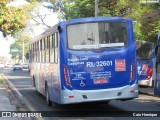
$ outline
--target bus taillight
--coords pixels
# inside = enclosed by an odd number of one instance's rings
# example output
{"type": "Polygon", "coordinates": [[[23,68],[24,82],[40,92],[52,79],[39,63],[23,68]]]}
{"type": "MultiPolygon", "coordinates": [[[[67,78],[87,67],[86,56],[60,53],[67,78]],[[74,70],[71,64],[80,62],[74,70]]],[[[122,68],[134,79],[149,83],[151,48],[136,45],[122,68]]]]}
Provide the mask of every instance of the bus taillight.
{"type": "Polygon", "coordinates": [[[149,80],[152,76],[153,69],[154,68],[150,67],[147,72],[146,79],[149,80]]]}
{"type": "Polygon", "coordinates": [[[65,82],[67,86],[71,86],[69,78],[69,75],[66,67],[63,68],[63,69],[65,82]]]}
{"type": "Polygon", "coordinates": [[[131,64],[130,76],[131,80],[133,77],[132,70],[132,66],[131,64]]]}
{"type": "Polygon", "coordinates": [[[130,67],[130,77],[131,81],[135,79],[135,65],[136,67],[135,62],[132,62],[131,66],[130,67]]]}

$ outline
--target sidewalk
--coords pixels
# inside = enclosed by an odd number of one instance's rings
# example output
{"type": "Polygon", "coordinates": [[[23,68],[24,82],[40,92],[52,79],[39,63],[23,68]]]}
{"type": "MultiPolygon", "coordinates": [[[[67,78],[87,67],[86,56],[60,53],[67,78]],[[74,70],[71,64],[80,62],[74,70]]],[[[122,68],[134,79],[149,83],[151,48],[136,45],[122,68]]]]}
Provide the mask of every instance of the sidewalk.
{"type": "Polygon", "coordinates": [[[0,85],[0,111],[17,111],[16,106],[11,104],[9,97],[9,95],[4,85],[0,85]]]}
{"type": "MultiPolygon", "coordinates": [[[[10,112],[17,112],[18,110],[19,109],[15,106],[17,105],[16,103],[17,101],[12,94],[12,92],[10,92],[8,88],[6,83],[4,83],[2,84],[1,82],[0,87],[0,120],[23,120],[23,118],[11,117],[10,118],[11,114],[10,112]],[[8,112],[7,114],[5,113],[8,112]]],[[[0,79],[3,79],[1,75],[0,74],[0,79]]]]}

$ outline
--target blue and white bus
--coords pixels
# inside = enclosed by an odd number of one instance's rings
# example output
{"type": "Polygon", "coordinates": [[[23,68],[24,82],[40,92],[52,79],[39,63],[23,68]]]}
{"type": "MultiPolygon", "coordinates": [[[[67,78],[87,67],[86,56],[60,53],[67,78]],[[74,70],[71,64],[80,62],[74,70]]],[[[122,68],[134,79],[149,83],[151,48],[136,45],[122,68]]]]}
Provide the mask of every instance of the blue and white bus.
{"type": "Polygon", "coordinates": [[[47,104],[50,105],[54,103],[62,104],[77,103],[99,101],[108,101],[116,99],[119,100],[127,100],[132,99],[138,97],[138,84],[136,66],[136,47],[133,33],[132,20],[128,18],[114,17],[93,17],[89,18],[82,18],[65,21],[59,23],[43,33],[30,42],[31,62],[31,75],[33,80],[33,84],[38,92],[39,92],[46,97],[47,104]]]}
{"type": "Polygon", "coordinates": [[[154,81],[156,77],[156,75],[155,70],[156,72],[155,63],[155,55],[154,51],[155,47],[154,48],[154,43],[146,41],[138,40],[136,42],[137,63],[138,79],[138,84],[144,86],[153,87],[154,85],[154,81]]]}
{"type": "Polygon", "coordinates": [[[156,78],[154,84],[154,95],[156,96],[160,96],[160,33],[159,31],[158,36],[157,44],[155,48],[156,64],[156,78]]]}

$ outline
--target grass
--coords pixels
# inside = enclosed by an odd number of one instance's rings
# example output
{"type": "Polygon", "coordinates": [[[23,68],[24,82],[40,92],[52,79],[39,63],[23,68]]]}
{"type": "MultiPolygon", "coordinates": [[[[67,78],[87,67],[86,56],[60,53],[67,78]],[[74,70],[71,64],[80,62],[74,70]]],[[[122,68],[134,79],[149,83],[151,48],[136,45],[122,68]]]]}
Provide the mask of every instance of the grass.
{"type": "Polygon", "coordinates": [[[3,79],[0,78],[0,85],[4,83],[3,79]]]}

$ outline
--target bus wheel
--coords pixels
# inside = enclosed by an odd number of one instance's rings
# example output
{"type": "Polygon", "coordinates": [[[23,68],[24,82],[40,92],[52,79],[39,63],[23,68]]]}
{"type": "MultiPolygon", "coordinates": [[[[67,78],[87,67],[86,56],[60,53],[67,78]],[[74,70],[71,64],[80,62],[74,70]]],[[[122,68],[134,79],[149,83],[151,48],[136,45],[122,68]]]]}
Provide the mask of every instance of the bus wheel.
{"type": "Polygon", "coordinates": [[[50,100],[48,88],[46,85],[46,102],[48,106],[52,106],[52,102],[50,100]]]}
{"type": "Polygon", "coordinates": [[[32,86],[36,88],[35,79],[34,75],[32,78],[32,86]]]}

